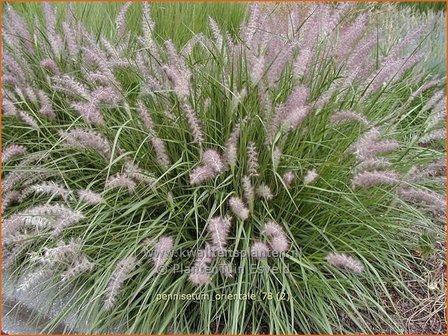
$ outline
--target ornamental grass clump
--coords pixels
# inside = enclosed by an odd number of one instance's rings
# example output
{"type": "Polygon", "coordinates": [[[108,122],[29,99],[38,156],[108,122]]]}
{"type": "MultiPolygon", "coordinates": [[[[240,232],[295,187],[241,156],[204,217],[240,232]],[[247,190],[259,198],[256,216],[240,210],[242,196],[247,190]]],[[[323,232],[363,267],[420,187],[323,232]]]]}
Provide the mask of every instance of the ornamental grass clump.
{"type": "Polygon", "coordinates": [[[402,333],[393,318],[391,286],[405,290],[403,277],[413,276],[419,236],[428,231],[440,234],[445,216],[445,189],[441,182],[445,173],[445,83],[419,64],[427,55],[420,43],[432,33],[434,21],[401,37],[386,49],[381,29],[370,23],[369,14],[355,3],[309,3],[289,8],[288,16],[251,4],[249,15],[237,31],[229,33],[210,17],[210,29],[180,46],[169,40],[161,41],[148,3],[126,3],[118,14],[113,34],[94,34],[82,25],[71,6],[57,14],[51,4],[43,5],[43,21],[34,20],[32,28],[10,5],[3,8],[2,99],[3,120],[2,197],[3,269],[24,289],[43,285],[58,296],[77,293],[44,328],[51,332],[68,313],[77,316],[73,331],[92,333],[324,333],[371,332],[377,323],[402,333]],[[208,300],[159,299],[162,294],[209,294],[208,300]],[[129,30],[129,14],[141,11],[139,35],[129,30]],[[216,293],[228,297],[254,293],[256,300],[214,300],[216,293]]]}

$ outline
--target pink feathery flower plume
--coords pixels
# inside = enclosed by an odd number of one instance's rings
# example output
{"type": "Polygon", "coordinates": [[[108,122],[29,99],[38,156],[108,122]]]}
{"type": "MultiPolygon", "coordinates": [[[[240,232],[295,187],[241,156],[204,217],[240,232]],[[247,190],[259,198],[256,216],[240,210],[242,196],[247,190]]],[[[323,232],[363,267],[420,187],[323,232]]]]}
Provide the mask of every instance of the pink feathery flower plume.
{"type": "Polygon", "coordinates": [[[397,173],[390,171],[365,171],[360,173],[359,173],[352,178],[352,187],[355,188],[357,187],[366,188],[377,185],[385,184],[390,185],[394,185],[399,183],[399,176],[397,173]]]}
{"type": "Polygon", "coordinates": [[[54,266],[58,263],[66,263],[72,261],[75,257],[79,255],[81,251],[81,243],[79,239],[72,239],[67,243],[60,241],[58,242],[56,247],[52,248],[44,248],[44,254],[40,260],[44,263],[50,266],[54,266]]]}
{"type": "Polygon", "coordinates": [[[63,92],[69,95],[81,97],[89,102],[91,98],[89,91],[85,86],[68,75],[64,75],[62,76],[56,76],[52,77],[53,83],[53,88],[54,90],[63,92]]]}
{"type": "Polygon", "coordinates": [[[43,59],[40,64],[44,69],[48,70],[51,74],[52,75],[56,75],[56,76],[60,75],[60,71],[58,66],[54,60],[50,58],[45,58],[47,59],[43,59]]]}
{"type": "Polygon", "coordinates": [[[209,166],[208,166],[201,165],[192,170],[192,171],[190,175],[190,184],[193,185],[198,185],[203,183],[207,181],[216,176],[216,174],[214,170],[209,166]]]}
{"type": "Polygon", "coordinates": [[[47,33],[46,36],[48,39],[52,50],[55,56],[60,56],[62,49],[62,40],[56,30],[56,15],[53,9],[51,4],[44,2],[43,5],[43,11],[47,33]]]}
{"type": "Polygon", "coordinates": [[[22,145],[11,144],[13,145],[9,145],[2,149],[2,158],[1,160],[3,164],[8,162],[14,157],[23,155],[26,151],[26,147],[22,145]]]}
{"type": "Polygon", "coordinates": [[[130,273],[134,270],[137,265],[137,261],[135,257],[129,256],[118,262],[115,269],[111,275],[106,291],[106,294],[104,304],[104,309],[108,310],[112,309],[116,302],[120,291],[125,281],[130,277],[130,273]]]}
{"type": "Polygon", "coordinates": [[[298,85],[288,97],[285,103],[277,108],[268,125],[267,138],[267,143],[271,145],[281,124],[288,131],[298,128],[305,119],[309,112],[309,107],[305,105],[308,95],[308,89],[302,85],[298,85]]]}
{"type": "Polygon", "coordinates": [[[367,14],[362,14],[356,18],[356,19],[345,31],[341,32],[340,37],[337,41],[334,50],[333,55],[339,60],[337,61],[341,61],[346,57],[350,51],[354,43],[356,43],[363,33],[367,23],[367,14]]]}
{"type": "Polygon", "coordinates": [[[263,243],[264,242],[257,241],[252,244],[250,251],[252,257],[259,260],[265,259],[269,256],[270,252],[270,250],[267,244],[263,243]]]}
{"type": "Polygon", "coordinates": [[[61,278],[62,282],[66,282],[70,280],[75,278],[81,274],[85,273],[90,272],[94,269],[95,265],[91,262],[88,259],[85,255],[80,255],[72,262],[68,269],[61,274],[61,278]]]}
{"type": "Polygon", "coordinates": [[[315,169],[311,169],[313,170],[308,170],[304,178],[304,184],[307,185],[308,185],[314,182],[319,176],[316,171],[315,169]]]}
{"type": "Polygon", "coordinates": [[[26,97],[32,104],[36,104],[38,103],[38,99],[35,92],[34,93],[34,89],[30,87],[26,87],[25,89],[25,93],[26,97]]]}
{"type": "Polygon", "coordinates": [[[233,168],[235,167],[237,160],[238,143],[240,132],[240,123],[237,123],[234,127],[227,141],[226,142],[224,153],[224,159],[227,165],[233,168]]]}
{"type": "Polygon", "coordinates": [[[85,148],[89,148],[94,150],[105,158],[109,158],[111,153],[110,146],[109,142],[99,133],[93,130],[84,129],[76,128],[65,132],[60,132],[60,136],[63,137],[67,145],[72,147],[85,148]]]}
{"type": "Polygon", "coordinates": [[[443,129],[437,129],[430,132],[421,138],[420,143],[421,144],[426,144],[430,143],[434,141],[441,140],[446,140],[446,128],[441,128],[443,129]]]}
{"type": "Polygon", "coordinates": [[[273,197],[273,195],[270,187],[269,186],[265,184],[262,184],[257,187],[255,192],[257,196],[262,198],[266,200],[271,200],[273,197]]]}
{"type": "MultiPolygon", "coordinates": [[[[8,25],[5,25],[5,27],[2,27],[5,32],[11,36],[12,36],[12,40],[15,40],[17,35],[21,40],[26,52],[33,54],[34,52],[32,38],[26,23],[24,19],[9,5],[6,5],[6,17],[4,22],[8,22],[8,25]]],[[[10,46],[13,47],[13,45],[10,46]]]]}
{"type": "Polygon", "coordinates": [[[190,273],[189,278],[192,284],[198,286],[206,284],[210,281],[210,272],[209,268],[213,260],[213,253],[212,248],[210,244],[206,243],[205,248],[198,251],[197,256],[190,273]]]}
{"type": "Polygon", "coordinates": [[[158,240],[154,245],[154,251],[152,257],[153,264],[156,271],[158,272],[165,266],[172,251],[173,250],[174,242],[172,237],[163,236],[158,239],[158,240]]]}
{"type": "Polygon", "coordinates": [[[150,186],[153,186],[156,182],[156,180],[152,173],[147,171],[143,171],[138,165],[130,161],[126,161],[126,162],[124,166],[124,173],[130,178],[131,178],[136,181],[144,183],[150,186]]]}
{"type": "Polygon", "coordinates": [[[275,170],[277,169],[281,161],[283,153],[282,154],[282,150],[279,146],[275,146],[272,155],[272,163],[275,170]]]}
{"type": "Polygon", "coordinates": [[[214,217],[208,220],[207,229],[210,235],[212,243],[211,247],[214,252],[221,252],[225,251],[227,244],[228,235],[231,227],[231,222],[230,217],[214,217]]]}
{"type": "Polygon", "coordinates": [[[248,160],[247,162],[248,166],[248,173],[249,177],[252,176],[259,176],[259,174],[258,169],[259,171],[258,152],[256,146],[254,142],[250,142],[247,148],[247,152],[248,160]]]}
{"type": "Polygon", "coordinates": [[[249,217],[249,210],[241,199],[237,197],[233,196],[229,198],[229,205],[231,210],[234,214],[236,216],[240,219],[244,221],[245,220],[249,217]]]}
{"type": "Polygon", "coordinates": [[[186,119],[193,136],[193,139],[195,143],[202,144],[204,140],[204,137],[201,125],[199,120],[195,112],[192,108],[187,102],[184,106],[183,111],[184,109],[186,119]]]}
{"type": "Polygon", "coordinates": [[[383,62],[381,67],[367,80],[368,86],[363,96],[364,99],[370,96],[374,92],[380,89],[384,85],[397,80],[404,74],[406,70],[410,68],[420,60],[423,58],[423,54],[414,54],[409,57],[404,59],[400,58],[396,59],[391,57],[387,57],[383,62]]]}
{"type": "Polygon", "coordinates": [[[44,91],[40,90],[37,91],[37,96],[39,100],[40,110],[39,108],[39,113],[50,119],[55,119],[56,115],[53,110],[52,103],[51,101],[44,91]]]}
{"type": "Polygon", "coordinates": [[[77,223],[85,218],[83,214],[65,206],[57,204],[52,205],[43,205],[37,206],[30,208],[24,210],[25,217],[27,216],[31,219],[36,216],[36,221],[32,220],[33,224],[38,224],[38,226],[41,222],[44,226],[51,225],[53,229],[52,234],[53,237],[59,236],[65,228],[69,227],[77,223]],[[52,218],[51,220],[39,221],[46,218],[52,218]]]}
{"type": "Polygon", "coordinates": [[[62,218],[55,222],[51,236],[54,238],[58,236],[67,228],[75,224],[80,220],[76,217],[72,217],[74,218],[62,218]]]}
{"type": "Polygon", "coordinates": [[[71,58],[75,58],[78,54],[80,50],[80,46],[75,38],[76,34],[78,34],[78,31],[77,31],[71,27],[71,25],[67,22],[63,22],[62,25],[64,35],[65,43],[68,54],[71,58]]]}
{"type": "Polygon", "coordinates": [[[346,64],[343,70],[345,74],[345,78],[340,86],[348,87],[356,81],[362,81],[371,74],[375,67],[371,57],[370,57],[378,42],[377,41],[376,36],[366,36],[366,38],[356,45],[344,63],[346,64]]]}
{"type": "Polygon", "coordinates": [[[320,12],[319,3],[311,8],[309,12],[306,20],[303,24],[300,30],[303,32],[302,39],[299,52],[293,66],[294,74],[297,77],[302,77],[306,74],[310,67],[310,63],[313,57],[314,49],[316,43],[318,39],[319,33],[319,28],[320,12]]]}
{"type": "Polygon", "coordinates": [[[132,2],[126,2],[122,7],[119,12],[116,19],[116,28],[119,36],[121,37],[125,34],[126,26],[126,21],[125,17],[127,12],[132,4],[132,2]]]}
{"type": "Polygon", "coordinates": [[[181,101],[184,101],[186,97],[190,94],[190,89],[191,85],[190,81],[192,76],[191,72],[182,58],[177,52],[175,46],[171,40],[167,40],[164,44],[170,63],[171,64],[162,66],[162,68],[170,81],[174,84],[174,89],[175,93],[181,101]]]}
{"type": "Polygon", "coordinates": [[[283,71],[293,55],[294,47],[295,45],[292,43],[288,43],[285,47],[279,50],[276,50],[277,54],[275,59],[269,69],[267,75],[269,87],[273,87],[280,79],[283,71]]]}
{"type": "Polygon", "coordinates": [[[221,33],[218,25],[215,20],[213,20],[209,15],[208,20],[209,26],[213,36],[213,40],[216,45],[218,49],[221,49],[223,45],[223,37],[222,33],[221,33]]]}
{"type": "Polygon", "coordinates": [[[292,186],[292,184],[294,181],[296,177],[294,173],[292,171],[288,171],[284,173],[282,177],[283,181],[288,188],[292,186]]]}
{"type": "Polygon", "coordinates": [[[143,123],[146,129],[150,134],[150,139],[153,148],[156,155],[157,162],[166,170],[169,166],[171,161],[168,155],[166,147],[165,142],[158,137],[155,130],[153,121],[149,113],[141,101],[138,101],[137,106],[137,110],[141,120],[143,123]]]}
{"type": "Polygon", "coordinates": [[[353,257],[349,255],[342,253],[333,252],[328,254],[325,259],[331,265],[335,267],[350,271],[356,273],[361,273],[364,271],[364,267],[362,263],[360,261],[353,257]]]}
{"type": "Polygon", "coordinates": [[[387,168],[391,166],[391,162],[386,159],[382,158],[369,158],[360,162],[358,166],[356,167],[356,171],[376,170],[381,169],[387,168]]]}
{"type": "Polygon", "coordinates": [[[409,96],[408,100],[401,106],[399,115],[400,115],[405,112],[414,100],[414,99],[420,95],[433,87],[443,83],[445,82],[445,80],[435,79],[437,80],[432,80],[425,83],[409,96]]]}
{"type": "Polygon", "coordinates": [[[222,161],[221,155],[215,150],[211,149],[208,149],[204,151],[202,161],[204,165],[210,167],[216,174],[221,173],[224,169],[224,164],[222,161]]]}
{"type": "Polygon", "coordinates": [[[2,218],[4,218],[4,213],[7,208],[11,205],[19,201],[20,193],[17,191],[12,190],[14,191],[10,191],[4,192],[2,194],[2,218]]]}
{"type": "Polygon", "coordinates": [[[244,193],[244,197],[248,205],[251,212],[253,211],[255,196],[255,192],[254,187],[253,187],[249,176],[243,176],[241,181],[242,183],[242,188],[244,193]]]}
{"type": "Polygon", "coordinates": [[[369,123],[366,117],[365,117],[358,113],[350,111],[339,111],[331,116],[330,119],[330,123],[334,125],[340,124],[341,123],[355,121],[365,125],[368,125],[369,123]]]}
{"type": "Polygon", "coordinates": [[[2,55],[2,67],[5,74],[9,74],[13,76],[14,80],[18,82],[18,84],[23,85],[26,83],[26,79],[27,77],[23,67],[16,59],[17,57],[15,58],[5,51],[2,55]]]}
{"type": "Polygon", "coordinates": [[[197,185],[207,181],[215,177],[219,174],[224,170],[224,164],[222,161],[221,156],[217,151],[212,149],[207,149],[209,150],[204,151],[202,159],[203,164],[197,167],[191,172],[190,177],[190,184],[197,185]]]}
{"type": "Polygon", "coordinates": [[[113,108],[117,107],[119,103],[123,98],[116,89],[109,86],[110,87],[100,87],[95,90],[91,93],[92,97],[92,99],[95,105],[105,104],[106,105],[113,108]]]}
{"type": "Polygon", "coordinates": [[[400,197],[404,200],[415,203],[422,203],[428,206],[432,206],[438,210],[446,211],[446,199],[443,195],[433,191],[419,189],[415,188],[407,187],[403,187],[398,189],[398,193],[400,197]]]}
{"type": "Polygon", "coordinates": [[[78,112],[86,123],[98,126],[104,126],[104,119],[102,114],[100,110],[96,105],[93,99],[91,101],[85,102],[72,102],[71,107],[77,112],[78,112]]]}
{"type": "Polygon", "coordinates": [[[26,77],[27,77],[22,65],[13,57],[6,52],[2,56],[2,64],[3,70],[2,83],[8,84],[8,83],[15,85],[16,87],[26,85],[27,80],[26,77]],[[10,77],[10,82],[8,81],[6,76],[10,77]]]}
{"type": "Polygon", "coordinates": [[[421,113],[432,109],[437,103],[441,100],[445,101],[446,97],[445,91],[443,89],[438,91],[426,102],[421,111],[421,113]]]}
{"type": "Polygon", "coordinates": [[[43,182],[36,184],[30,186],[22,191],[19,200],[21,202],[26,200],[30,195],[35,194],[44,194],[52,197],[61,196],[64,200],[68,200],[71,194],[71,192],[61,185],[52,181],[47,182],[43,182]]]}
{"type": "Polygon", "coordinates": [[[421,167],[417,167],[413,166],[408,172],[406,179],[411,182],[416,182],[421,181],[427,178],[432,178],[441,176],[446,177],[446,155],[445,158],[439,159],[421,167]]]}
{"type": "Polygon", "coordinates": [[[146,2],[143,2],[143,9],[142,28],[143,34],[145,38],[146,42],[152,42],[152,32],[154,31],[155,27],[155,22],[152,20],[151,15],[151,7],[150,3],[146,2]]]}
{"type": "Polygon", "coordinates": [[[269,237],[269,244],[272,250],[278,252],[286,252],[289,248],[289,242],[285,233],[283,229],[274,221],[270,221],[265,224],[263,232],[269,237]]]}
{"type": "Polygon", "coordinates": [[[373,128],[362,135],[360,139],[354,144],[352,148],[355,152],[356,156],[362,161],[368,158],[373,158],[380,154],[381,154],[393,151],[399,148],[399,143],[395,141],[389,140],[379,140],[380,134],[379,130],[377,128],[373,128]]]}
{"type": "MultiPolygon", "coordinates": [[[[2,115],[5,116],[16,116],[17,114],[17,109],[13,102],[8,98],[6,97],[2,97],[2,115]]],[[[4,75],[3,78],[1,79],[4,79],[4,75]]]]}
{"type": "Polygon", "coordinates": [[[104,201],[102,195],[86,189],[77,190],[80,201],[85,203],[93,205],[101,203],[104,201]]]}
{"type": "Polygon", "coordinates": [[[35,118],[31,116],[28,112],[19,110],[21,111],[19,111],[17,112],[19,117],[20,117],[23,122],[33,129],[38,130],[39,128],[39,126],[35,118]]]}
{"type": "Polygon", "coordinates": [[[105,188],[107,189],[120,188],[125,188],[127,189],[129,193],[131,193],[135,190],[136,186],[136,184],[133,180],[122,174],[116,174],[116,175],[109,177],[105,184],[105,188]]]}

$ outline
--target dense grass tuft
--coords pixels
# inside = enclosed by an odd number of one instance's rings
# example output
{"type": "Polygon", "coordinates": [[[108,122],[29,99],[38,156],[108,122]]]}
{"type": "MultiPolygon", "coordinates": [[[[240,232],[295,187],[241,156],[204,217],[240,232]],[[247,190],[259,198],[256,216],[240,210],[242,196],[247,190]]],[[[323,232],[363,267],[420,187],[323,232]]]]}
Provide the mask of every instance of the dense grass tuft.
{"type": "Polygon", "coordinates": [[[88,333],[281,333],[373,333],[377,324],[396,332],[404,331],[394,318],[396,296],[415,298],[405,285],[405,279],[418,278],[414,266],[421,259],[421,244],[429,237],[440,238],[445,217],[445,107],[445,81],[424,64],[428,51],[422,47],[441,23],[434,20],[391,41],[363,6],[352,4],[302,4],[279,11],[253,4],[245,20],[241,4],[160,4],[136,3],[106,7],[116,16],[112,29],[103,29],[102,23],[86,17],[104,15],[101,4],[24,5],[16,10],[33,9],[24,21],[14,8],[4,7],[2,101],[3,120],[2,199],[3,267],[22,290],[36,289],[69,299],[42,331],[49,332],[70,315],[75,317],[67,330],[88,333]],[[177,18],[177,11],[187,11],[199,21],[159,26],[157,19],[166,10],[177,18]],[[218,13],[225,8],[235,13],[224,18],[218,13]]]}

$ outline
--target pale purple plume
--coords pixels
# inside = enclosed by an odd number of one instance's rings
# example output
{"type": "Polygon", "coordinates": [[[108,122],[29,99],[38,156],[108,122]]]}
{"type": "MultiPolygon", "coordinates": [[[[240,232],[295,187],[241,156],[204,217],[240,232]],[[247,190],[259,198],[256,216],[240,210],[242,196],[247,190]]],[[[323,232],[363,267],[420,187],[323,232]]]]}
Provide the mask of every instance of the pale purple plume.
{"type": "Polygon", "coordinates": [[[124,167],[124,172],[126,176],[138,182],[141,182],[146,184],[150,186],[154,186],[156,182],[156,180],[152,173],[148,171],[145,171],[139,167],[138,166],[138,165],[130,161],[126,161],[124,167]]]}
{"type": "Polygon", "coordinates": [[[201,250],[199,250],[197,254],[196,259],[191,269],[189,277],[190,282],[194,285],[200,286],[204,285],[210,281],[210,265],[213,260],[213,255],[212,248],[210,244],[206,243],[205,248],[201,250]]]}
{"type": "Polygon", "coordinates": [[[292,171],[288,171],[284,173],[282,177],[283,181],[288,188],[291,187],[296,178],[296,176],[292,171]]]}
{"type": "Polygon", "coordinates": [[[106,310],[111,310],[116,303],[120,291],[123,286],[124,282],[129,278],[130,274],[135,268],[137,266],[137,262],[136,257],[130,256],[123,259],[118,262],[115,269],[111,275],[106,291],[105,295],[104,308],[106,310]]]}
{"type": "Polygon", "coordinates": [[[249,206],[249,209],[253,210],[255,197],[255,191],[253,186],[252,185],[251,180],[249,176],[243,176],[241,181],[244,194],[244,197],[249,206]]]}
{"type": "Polygon", "coordinates": [[[241,199],[237,197],[233,196],[229,199],[229,205],[231,210],[235,216],[244,221],[245,220],[249,217],[249,210],[241,199]]]}
{"type": "Polygon", "coordinates": [[[103,202],[104,201],[102,196],[98,193],[86,189],[82,189],[77,191],[80,201],[86,203],[86,204],[95,205],[103,202]]]}
{"type": "Polygon", "coordinates": [[[224,252],[227,245],[228,236],[231,226],[231,222],[229,217],[214,217],[208,220],[207,229],[210,235],[212,243],[211,247],[213,251],[224,252]]]}
{"type": "Polygon", "coordinates": [[[365,125],[368,125],[369,123],[367,119],[367,118],[356,112],[348,111],[339,111],[331,116],[330,121],[331,124],[335,125],[347,122],[355,121],[365,125]]]}
{"type": "Polygon", "coordinates": [[[268,256],[269,258],[270,250],[267,244],[263,243],[264,242],[257,241],[252,244],[250,251],[252,257],[259,260],[266,259],[268,256]]]}
{"type": "Polygon", "coordinates": [[[20,156],[26,153],[26,147],[22,145],[21,145],[12,144],[7,146],[2,149],[2,164],[6,163],[10,161],[15,157],[20,156]]]}
{"type": "Polygon", "coordinates": [[[211,179],[216,176],[216,174],[214,170],[209,166],[203,166],[201,165],[192,170],[191,174],[190,175],[190,184],[193,185],[198,185],[203,183],[211,179]]]}
{"type": "Polygon", "coordinates": [[[247,150],[247,166],[248,164],[247,170],[249,177],[252,176],[259,176],[259,168],[258,153],[257,148],[254,142],[250,142],[248,145],[247,150]]]}
{"type": "Polygon", "coordinates": [[[132,4],[132,2],[125,2],[119,12],[116,19],[116,27],[119,37],[121,37],[125,34],[126,28],[126,20],[125,16],[129,9],[132,4]]]}
{"type": "Polygon", "coordinates": [[[444,128],[440,129],[439,129],[431,131],[421,138],[420,143],[421,144],[425,145],[435,141],[446,140],[446,129],[444,128]]]}
{"type": "Polygon", "coordinates": [[[217,151],[212,149],[207,149],[209,150],[204,151],[202,160],[205,166],[210,167],[216,174],[221,173],[224,169],[224,164],[222,161],[221,156],[217,151]]]}
{"type": "Polygon", "coordinates": [[[136,183],[125,175],[123,174],[116,174],[114,175],[109,177],[106,182],[105,184],[105,188],[107,189],[122,188],[127,189],[129,193],[131,193],[135,190],[136,186],[136,183]]]}
{"type": "Polygon", "coordinates": [[[398,189],[398,194],[402,199],[410,202],[417,203],[417,204],[422,203],[425,205],[433,207],[438,210],[443,210],[443,212],[446,212],[446,198],[445,196],[434,191],[419,189],[412,187],[403,187],[398,189]]]}
{"type": "Polygon", "coordinates": [[[67,270],[62,273],[61,274],[61,278],[62,282],[66,282],[77,277],[81,274],[90,272],[94,269],[95,265],[91,262],[88,259],[85,255],[81,255],[75,259],[72,263],[67,270]]]}
{"type": "Polygon", "coordinates": [[[111,151],[109,142],[99,133],[93,130],[87,129],[76,128],[65,132],[60,132],[60,136],[64,139],[66,144],[71,147],[91,149],[95,151],[99,154],[106,158],[110,157],[111,151]]]}
{"type": "Polygon", "coordinates": [[[31,185],[22,191],[19,200],[21,202],[25,201],[28,198],[33,194],[42,194],[47,195],[53,198],[58,196],[63,198],[64,200],[68,200],[71,195],[71,192],[61,185],[53,181],[49,181],[47,182],[43,182],[31,185]]]}
{"type": "Polygon", "coordinates": [[[289,248],[289,242],[287,237],[284,231],[279,224],[274,221],[269,221],[264,225],[263,233],[267,235],[269,239],[269,244],[272,250],[281,253],[286,252],[289,248]]]}
{"type": "Polygon", "coordinates": [[[154,251],[152,257],[153,264],[156,271],[158,272],[166,265],[169,258],[173,250],[174,244],[173,237],[163,236],[158,239],[158,240],[154,245],[154,251]]]}
{"type": "Polygon", "coordinates": [[[187,120],[187,122],[192,133],[194,142],[200,144],[204,141],[204,137],[201,125],[199,120],[195,112],[192,107],[188,104],[185,104],[184,107],[185,116],[187,120]]]}
{"type": "Polygon", "coordinates": [[[53,109],[51,100],[50,99],[43,90],[39,90],[38,89],[37,94],[39,100],[40,110],[39,108],[39,113],[50,119],[55,119],[56,115],[53,109]]]}
{"type": "Polygon", "coordinates": [[[366,171],[359,173],[353,177],[352,182],[352,187],[354,188],[358,187],[363,188],[367,188],[378,185],[394,185],[399,183],[400,179],[398,174],[394,172],[390,171],[366,171]]]}
{"type": "Polygon", "coordinates": [[[307,185],[311,184],[316,181],[319,176],[315,169],[310,169],[312,170],[308,170],[304,178],[304,184],[307,185]]]}
{"type": "Polygon", "coordinates": [[[356,167],[356,171],[375,170],[387,168],[391,166],[391,162],[384,158],[369,158],[360,162],[358,166],[356,167]]]}
{"type": "Polygon", "coordinates": [[[339,268],[350,271],[356,273],[361,273],[364,271],[364,267],[362,263],[357,259],[349,255],[342,253],[333,252],[328,254],[325,258],[328,263],[333,266],[339,268]]]}
{"type": "Polygon", "coordinates": [[[4,213],[7,208],[18,201],[20,196],[20,192],[14,190],[12,191],[3,191],[2,194],[2,218],[4,218],[4,213]]]}
{"type": "Polygon", "coordinates": [[[273,194],[270,187],[269,186],[265,184],[262,184],[257,187],[255,192],[257,196],[262,198],[266,200],[270,200],[273,198],[273,194]]]}
{"type": "Polygon", "coordinates": [[[240,123],[237,123],[234,127],[227,141],[226,142],[224,153],[224,159],[227,165],[228,165],[232,168],[234,168],[236,164],[238,155],[238,142],[240,134],[240,123]]]}
{"type": "Polygon", "coordinates": [[[58,66],[54,60],[50,58],[46,58],[41,61],[40,65],[47,70],[53,75],[57,75],[56,76],[60,75],[60,71],[58,66]]]}

